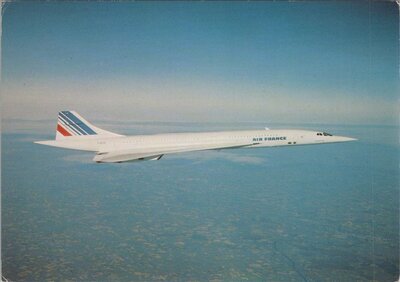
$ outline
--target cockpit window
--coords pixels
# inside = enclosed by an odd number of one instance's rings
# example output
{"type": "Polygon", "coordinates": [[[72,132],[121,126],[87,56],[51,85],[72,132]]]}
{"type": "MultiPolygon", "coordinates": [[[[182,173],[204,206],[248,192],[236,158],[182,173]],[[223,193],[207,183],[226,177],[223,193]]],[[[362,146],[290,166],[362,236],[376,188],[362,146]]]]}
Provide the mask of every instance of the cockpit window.
{"type": "Polygon", "coordinates": [[[317,135],[320,136],[333,136],[331,134],[324,132],[322,133],[318,132],[317,135]]]}

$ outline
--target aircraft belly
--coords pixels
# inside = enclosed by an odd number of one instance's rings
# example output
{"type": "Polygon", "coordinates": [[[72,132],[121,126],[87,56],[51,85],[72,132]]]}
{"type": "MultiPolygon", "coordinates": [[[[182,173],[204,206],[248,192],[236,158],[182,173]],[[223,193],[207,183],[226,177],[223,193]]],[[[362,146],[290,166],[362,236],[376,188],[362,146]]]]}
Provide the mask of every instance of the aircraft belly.
{"type": "Polygon", "coordinates": [[[159,159],[162,155],[166,154],[179,153],[204,150],[223,149],[246,147],[254,144],[248,143],[215,143],[213,144],[199,144],[187,146],[176,146],[150,147],[123,149],[105,152],[100,152],[95,156],[93,160],[97,162],[125,162],[139,160],[146,160],[159,159]]]}

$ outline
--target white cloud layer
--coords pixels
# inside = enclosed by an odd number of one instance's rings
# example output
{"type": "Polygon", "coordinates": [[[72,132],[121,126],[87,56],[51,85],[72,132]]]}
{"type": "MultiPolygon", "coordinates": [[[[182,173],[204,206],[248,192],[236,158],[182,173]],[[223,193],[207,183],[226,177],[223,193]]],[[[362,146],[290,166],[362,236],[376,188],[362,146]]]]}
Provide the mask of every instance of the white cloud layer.
{"type": "Polygon", "coordinates": [[[257,156],[249,155],[243,155],[243,153],[236,153],[224,151],[200,151],[200,152],[169,155],[165,156],[173,159],[186,159],[194,161],[200,163],[218,159],[232,162],[237,163],[252,164],[257,165],[265,163],[265,159],[257,156]]]}

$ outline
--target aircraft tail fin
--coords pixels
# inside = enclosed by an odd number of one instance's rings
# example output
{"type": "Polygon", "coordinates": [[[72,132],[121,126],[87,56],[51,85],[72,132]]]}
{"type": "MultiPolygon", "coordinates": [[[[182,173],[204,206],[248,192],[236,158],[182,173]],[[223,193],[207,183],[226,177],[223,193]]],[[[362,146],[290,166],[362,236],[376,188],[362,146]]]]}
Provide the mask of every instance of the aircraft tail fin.
{"type": "Polygon", "coordinates": [[[71,137],[80,137],[94,135],[98,135],[102,137],[107,136],[123,136],[118,134],[101,129],[93,125],[86,120],[75,111],[62,111],[58,113],[58,118],[56,134],[56,140],[59,140],[71,137]]]}

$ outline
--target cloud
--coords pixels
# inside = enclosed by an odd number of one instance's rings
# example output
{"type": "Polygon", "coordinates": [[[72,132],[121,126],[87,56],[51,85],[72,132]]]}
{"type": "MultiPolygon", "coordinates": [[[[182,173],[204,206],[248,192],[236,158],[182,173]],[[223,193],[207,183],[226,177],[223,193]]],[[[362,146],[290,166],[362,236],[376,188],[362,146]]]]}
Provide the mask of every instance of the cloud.
{"type": "Polygon", "coordinates": [[[91,157],[91,155],[87,153],[80,153],[78,154],[70,153],[63,157],[62,158],[64,161],[81,163],[86,164],[93,163],[94,152],[91,157]]]}
{"type": "Polygon", "coordinates": [[[200,152],[190,153],[170,155],[166,156],[169,158],[176,159],[184,159],[191,160],[202,163],[203,162],[207,162],[211,160],[223,160],[232,162],[237,163],[252,164],[257,165],[265,163],[265,159],[263,158],[250,155],[244,155],[241,153],[237,153],[217,151],[202,151],[200,152]]]}

